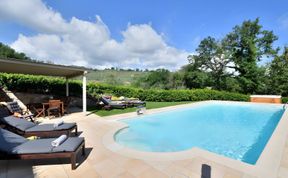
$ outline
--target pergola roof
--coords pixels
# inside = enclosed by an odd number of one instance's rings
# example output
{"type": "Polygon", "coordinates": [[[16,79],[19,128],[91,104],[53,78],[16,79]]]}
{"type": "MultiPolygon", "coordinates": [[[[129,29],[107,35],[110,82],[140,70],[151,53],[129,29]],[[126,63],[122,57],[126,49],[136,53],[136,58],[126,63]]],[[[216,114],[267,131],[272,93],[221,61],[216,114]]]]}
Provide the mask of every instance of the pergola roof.
{"type": "Polygon", "coordinates": [[[15,59],[0,59],[0,72],[13,73],[27,74],[36,75],[57,76],[63,77],[70,78],[82,75],[87,71],[87,69],[79,67],[74,67],[59,65],[43,63],[37,63],[28,61],[24,61],[15,59]]]}

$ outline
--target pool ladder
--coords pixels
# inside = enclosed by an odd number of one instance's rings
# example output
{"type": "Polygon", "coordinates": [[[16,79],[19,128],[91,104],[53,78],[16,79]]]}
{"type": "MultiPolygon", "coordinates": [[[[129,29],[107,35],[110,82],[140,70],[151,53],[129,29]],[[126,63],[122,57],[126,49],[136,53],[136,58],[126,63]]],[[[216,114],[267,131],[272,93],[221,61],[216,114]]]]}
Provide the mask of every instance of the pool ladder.
{"type": "Polygon", "coordinates": [[[283,105],[283,109],[286,110],[288,106],[288,102],[287,102],[283,105]]]}

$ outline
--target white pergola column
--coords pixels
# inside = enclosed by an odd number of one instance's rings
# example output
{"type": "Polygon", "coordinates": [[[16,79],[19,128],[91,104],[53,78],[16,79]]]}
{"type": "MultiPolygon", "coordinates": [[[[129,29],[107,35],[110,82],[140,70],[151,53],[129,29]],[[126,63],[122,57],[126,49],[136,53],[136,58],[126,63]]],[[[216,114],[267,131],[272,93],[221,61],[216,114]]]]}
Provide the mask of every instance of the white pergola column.
{"type": "Polygon", "coordinates": [[[66,81],[66,97],[70,96],[69,95],[69,79],[67,77],[65,83],[66,81]]]}
{"type": "Polygon", "coordinates": [[[87,80],[86,77],[87,71],[84,71],[83,76],[83,81],[82,85],[83,93],[82,100],[83,98],[83,111],[86,116],[87,108],[87,100],[86,96],[87,98],[86,91],[87,80]]]}

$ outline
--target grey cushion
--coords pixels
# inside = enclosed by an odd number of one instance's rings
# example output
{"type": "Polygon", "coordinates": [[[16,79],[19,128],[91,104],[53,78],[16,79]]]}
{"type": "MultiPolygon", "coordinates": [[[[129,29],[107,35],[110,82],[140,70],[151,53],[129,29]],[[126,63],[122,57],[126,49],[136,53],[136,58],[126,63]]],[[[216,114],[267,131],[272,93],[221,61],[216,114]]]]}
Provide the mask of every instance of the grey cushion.
{"type": "Polygon", "coordinates": [[[103,97],[100,97],[100,101],[102,101],[105,105],[109,105],[110,103],[111,102],[107,99],[103,97]]]}
{"type": "Polygon", "coordinates": [[[55,128],[54,129],[54,124],[43,124],[37,125],[33,127],[29,128],[26,130],[24,131],[27,132],[43,131],[54,131],[54,130],[58,131],[62,130],[66,130],[70,129],[76,125],[76,123],[63,123],[63,124],[55,128]]]}
{"type": "Polygon", "coordinates": [[[16,117],[12,115],[7,117],[1,118],[0,117],[0,122],[4,124],[6,124],[16,128],[22,131],[26,131],[29,128],[36,126],[37,124],[34,123],[26,120],[27,119],[21,119],[16,117]]]}
{"type": "Polygon", "coordinates": [[[0,151],[6,153],[11,153],[13,149],[14,148],[22,144],[27,142],[28,141],[27,139],[23,137],[6,130],[0,128],[0,151]]]}
{"type": "Polygon", "coordinates": [[[51,139],[41,139],[29,141],[22,144],[14,148],[12,151],[13,154],[25,154],[44,153],[48,153],[67,152],[72,152],[76,150],[82,142],[83,142],[84,138],[78,137],[72,137],[70,138],[69,138],[63,143],[59,146],[54,148],[52,147],[51,142],[56,139],[55,138],[51,139]]]}
{"type": "Polygon", "coordinates": [[[10,115],[11,115],[8,109],[6,109],[8,108],[4,106],[0,106],[0,118],[6,117],[10,115]]]}

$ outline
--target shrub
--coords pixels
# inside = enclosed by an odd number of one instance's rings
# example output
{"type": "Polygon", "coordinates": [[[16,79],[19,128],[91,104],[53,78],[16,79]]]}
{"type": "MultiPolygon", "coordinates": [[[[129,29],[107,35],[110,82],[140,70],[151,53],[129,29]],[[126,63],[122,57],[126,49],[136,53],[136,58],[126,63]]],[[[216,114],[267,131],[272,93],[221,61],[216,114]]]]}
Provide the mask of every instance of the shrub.
{"type": "MultiPolygon", "coordinates": [[[[114,86],[106,84],[101,84],[93,82],[89,82],[87,86],[87,91],[91,96],[97,97],[101,94],[112,94],[118,97],[121,96],[137,98],[147,101],[175,102],[178,101],[192,101],[215,100],[221,100],[244,101],[249,101],[249,96],[243,94],[205,89],[181,90],[173,90],[151,89],[146,90],[137,88],[122,86],[114,86]]],[[[61,96],[65,96],[65,80],[62,78],[57,78],[42,76],[37,76],[17,74],[12,74],[0,73],[0,82],[1,86],[13,91],[46,94],[56,95],[61,96]]],[[[71,96],[82,96],[82,83],[77,80],[71,80],[69,83],[69,91],[71,96]]]]}
{"type": "Polygon", "coordinates": [[[288,97],[282,97],[282,103],[287,103],[288,101],[288,97]]]}

